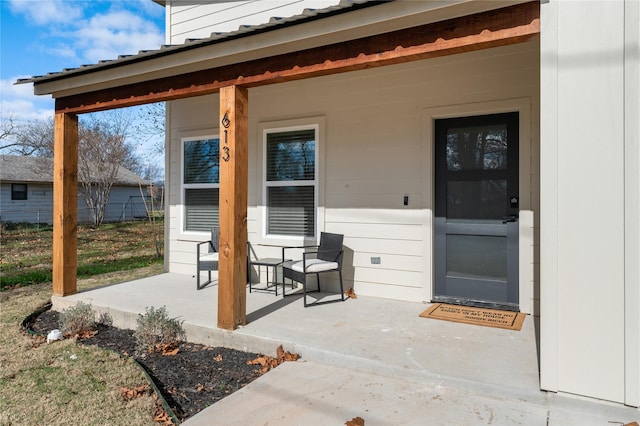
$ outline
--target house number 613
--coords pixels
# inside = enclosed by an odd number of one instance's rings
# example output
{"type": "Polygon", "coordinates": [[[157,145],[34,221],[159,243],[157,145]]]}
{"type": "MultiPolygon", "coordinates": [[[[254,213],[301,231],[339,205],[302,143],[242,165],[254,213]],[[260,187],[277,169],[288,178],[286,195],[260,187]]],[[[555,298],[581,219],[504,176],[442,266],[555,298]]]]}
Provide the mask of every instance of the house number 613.
{"type": "Polygon", "coordinates": [[[228,145],[228,130],[226,130],[230,127],[231,121],[228,116],[228,112],[225,112],[225,113],[221,121],[221,123],[225,129],[224,132],[224,145],[222,149],[224,153],[223,160],[223,161],[228,162],[230,159],[230,148],[226,145],[228,145]]]}

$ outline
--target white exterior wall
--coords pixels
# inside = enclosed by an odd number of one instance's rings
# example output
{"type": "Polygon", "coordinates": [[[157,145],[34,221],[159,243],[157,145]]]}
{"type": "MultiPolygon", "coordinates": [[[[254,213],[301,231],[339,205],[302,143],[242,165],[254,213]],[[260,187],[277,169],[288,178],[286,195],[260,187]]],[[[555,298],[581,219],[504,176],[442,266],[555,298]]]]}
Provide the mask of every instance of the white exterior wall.
{"type": "MultiPolygon", "coordinates": [[[[521,206],[523,210],[523,242],[528,234],[521,263],[524,276],[522,310],[531,313],[534,305],[534,237],[539,200],[537,195],[538,163],[539,59],[538,40],[529,43],[405,64],[249,89],[249,188],[248,237],[261,256],[280,256],[279,248],[270,248],[262,244],[275,243],[261,238],[262,172],[261,124],[321,116],[324,121],[324,144],[321,148],[320,196],[323,230],[345,234],[345,287],[353,285],[357,294],[416,301],[430,300],[432,281],[432,219],[433,197],[432,137],[428,127],[428,116],[445,110],[454,115],[497,112],[522,108],[526,122],[521,124],[526,132],[521,143],[525,157],[521,159],[521,206]],[[382,258],[379,265],[371,264],[371,256],[382,258]],[[404,195],[409,196],[409,206],[403,206],[404,195]]],[[[217,133],[218,96],[208,96],[171,102],[167,166],[169,181],[169,271],[194,274],[195,270],[195,242],[209,239],[205,233],[183,233],[180,200],[180,137],[217,133]]]]}
{"type": "MultiPolygon", "coordinates": [[[[11,200],[11,183],[1,183],[0,188],[0,222],[19,222],[53,224],[53,184],[33,183],[27,183],[27,200],[11,200]]],[[[135,211],[128,205],[130,197],[140,197],[139,187],[122,187],[114,186],[111,191],[108,205],[105,211],[105,222],[120,221],[124,215],[125,220],[133,219],[131,214],[135,211]]],[[[79,193],[78,198],[78,223],[92,223],[92,217],[83,197],[79,193]]],[[[144,213],[144,206],[141,213],[139,205],[135,212],[139,214],[144,213]]]]}
{"type": "Polygon", "coordinates": [[[305,8],[312,9],[321,9],[338,4],[340,0],[285,0],[251,1],[244,0],[207,2],[195,2],[187,0],[168,0],[166,7],[166,35],[168,44],[182,44],[187,39],[210,37],[214,32],[229,32],[238,30],[242,25],[256,25],[266,23],[273,17],[288,17],[301,14],[305,8]]]}
{"type": "Polygon", "coordinates": [[[553,0],[541,6],[542,37],[541,46],[541,162],[542,166],[541,187],[542,205],[541,234],[541,380],[543,389],[579,394],[639,406],[638,388],[640,384],[638,348],[640,343],[638,312],[640,307],[638,271],[639,255],[638,209],[639,193],[638,114],[639,6],[637,1],[562,2],[553,0]]]}
{"type": "Polygon", "coordinates": [[[50,224],[52,223],[52,215],[53,189],[52,184],[31,183],[27,183],[27,200],[11,200],[12,183],[2,183],[0,186],[0,222],[20,222],[50,224]]]}
{"type": "Polygon", "coordinates": [[[625,6],[625,102],[624,106],[625,162],[624,166],[625,174],[625,378],[625,403],[634,406],[640,406],[640,1],[626,1],[625,6]]]}
{"type": "MultiPolygon", "coordinates": [[[[146,212],[142,203],[141,195],[139,187],[126,186],[114,186],[111,190],[109,198],[109,202],[106,208],[104,218],[105,222],[110,222],[123,220],[131,220],[142,217],[146,217],[146,212]]],[[[90,216],[90,212],[81,194],[79,196],[79,205],[83,208],[85,213],[90,216]]],[[[146,188],[143,187],[143,192],[146,196],[146,188]]]]}

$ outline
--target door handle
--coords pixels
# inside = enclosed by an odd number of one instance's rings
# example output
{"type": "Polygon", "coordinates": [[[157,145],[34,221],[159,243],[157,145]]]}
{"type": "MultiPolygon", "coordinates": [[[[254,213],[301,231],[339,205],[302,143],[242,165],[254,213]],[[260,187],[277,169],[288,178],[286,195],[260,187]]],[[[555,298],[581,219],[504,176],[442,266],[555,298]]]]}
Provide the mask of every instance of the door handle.
{"type": "Polygon", "coordinates": [[[502,222],[503,224],[507,224],[509,222],[517,222],[518,217],[515,215],[509,215],[511,216],[507,216],[503,217],[503,221],[502,222]]]}

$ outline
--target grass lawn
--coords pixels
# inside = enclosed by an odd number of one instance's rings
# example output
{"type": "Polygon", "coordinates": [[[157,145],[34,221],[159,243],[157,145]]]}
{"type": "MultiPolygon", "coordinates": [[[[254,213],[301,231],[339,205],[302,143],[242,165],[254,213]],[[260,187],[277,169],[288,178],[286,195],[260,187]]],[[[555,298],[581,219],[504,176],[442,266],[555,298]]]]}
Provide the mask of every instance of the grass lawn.
{"type": "MultiPolygon", "coordinates": [[[[131,222],[125,223],[104,224],[98,230],[87,226],[78,226],[78,279],[104,273],[139,268],[163,261],[156,256],[153,234],[154,229],[162,239],[162,222],[154,228],[147,222],[131,222]]],[[[22,286],[51,281],[52,269],[52,249],[53,233],[51,227],[18,226],[8,230],[3,228],[0,240],[0,290],[17,286],[22,286]]]]}
{"type": "MultiPolygon", "coordinates": [[[[21,322],[39,307],[48,302],[51,295],[51,283],[45,278],[51,274],[51,230],[20,229],[8,231],[3,230],[0,251],[1,280],[3,290],[0,294],[0,425],[33,425],[37,424],[58,425],[158,425],[153,421],[156,405],[153,395],[147,392],[132,400],[124,400],[122,389],[133,389],[148,384],[143,374],[132,361],[98,348],[77,346],[72,339],[49,344],[22,331],[21,322]]],[[[79,228],[79,271],[82,267],[90,276],[79,276],[78,287],[81,290],[162,273],[161,260],[155,260],[155,249],[148,223],[107,225],[97,230],[79,228]]]]}

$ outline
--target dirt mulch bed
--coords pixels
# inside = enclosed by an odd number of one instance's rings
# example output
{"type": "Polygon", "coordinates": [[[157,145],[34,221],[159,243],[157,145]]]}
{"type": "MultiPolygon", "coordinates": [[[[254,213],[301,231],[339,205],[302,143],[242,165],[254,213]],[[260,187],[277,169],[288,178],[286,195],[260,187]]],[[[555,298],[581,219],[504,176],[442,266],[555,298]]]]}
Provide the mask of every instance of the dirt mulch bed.
{"type": "MultiPolygon", "coordinates": [[[[260,365],[248,364],[249,361],[266,358],[259,354],[246,352],[220,347],[212,347],[188,343],[184,343],[179,346],[177,354],[168,356],[160,353],[140,353],[136,351],[136,341],[131,330],[124,330],[99,324],[97,334],[89,338],[77,338],[80,344],[97,346],[115,351],[125,355],[134,357],[148,373],[179,420],[183,421],[256,379],[269,370],[260,365]]],[[[58,328],[59,312],[48,310],[34,318],[33,322],[25,325],[32,331],[45,335],[50,331],[58,328]]]]}

